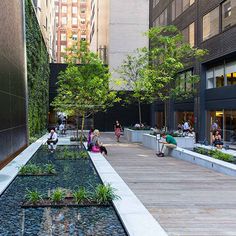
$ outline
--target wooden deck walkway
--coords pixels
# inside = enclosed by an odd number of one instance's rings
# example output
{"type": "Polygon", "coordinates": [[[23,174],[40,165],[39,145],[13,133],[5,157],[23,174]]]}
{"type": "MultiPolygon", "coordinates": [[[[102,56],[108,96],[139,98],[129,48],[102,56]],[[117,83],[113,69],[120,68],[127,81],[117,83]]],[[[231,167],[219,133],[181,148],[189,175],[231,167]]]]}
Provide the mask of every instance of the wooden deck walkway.
{"type": "Polygon", "coordinates": [[[196,165],[169,157],[161,158],[156,156],[153,151],[145,148],[141,145],[128,143],[122,138],[120,143],[115,143],[113,134],[102,134],[102,140],[107,148],[109,153],[107,159],[113,167],[150,212],[158,221],[170,236],[229,236],[227,235],[236,236],[236,178],[227,176],[204,168],[196,165]]]}

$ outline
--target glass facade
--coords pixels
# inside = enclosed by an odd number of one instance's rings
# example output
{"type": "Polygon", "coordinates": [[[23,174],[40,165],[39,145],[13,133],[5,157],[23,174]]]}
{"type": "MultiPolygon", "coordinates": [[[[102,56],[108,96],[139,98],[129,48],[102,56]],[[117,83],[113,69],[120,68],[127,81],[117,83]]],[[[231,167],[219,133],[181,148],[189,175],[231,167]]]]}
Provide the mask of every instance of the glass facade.
{"type": "Polygon", "coordinates": [[[194,113],[190,111],[176,111],[175,114],[175,125],[176,125],[175,129],[179,128],[178,127],[178,124],[182,124],[181,125],[186,121],[189,121],[189,123],[191,127],[194,127],[194,113]]]}
{"type": "Polygon", "coordinates": [[[236,61],[231,61],[233,62],[225,62],[220,65],[208,69],[206,73],[206,80],[207,89],[223,87],[223,86],[227,86],[236,85],[236,61]]]}
{"type": "Polygon", "coordinates": [[[216,8],[204,16],[203,17],[203,41],[208,39],[219,33],[219,7],[216,8]]]}
{"type": "Polygon", "coordinates": [[[222,138],[226,143],[235,144],[236,144],[236,110],[219,110],[217,111],[208,111],[208,119],[209,123],[208,124],[208,128],[209,138],[211,138],[211,127],[214,122],[216,122],[218,126],[218,128],[221,132],[222,138]]]}

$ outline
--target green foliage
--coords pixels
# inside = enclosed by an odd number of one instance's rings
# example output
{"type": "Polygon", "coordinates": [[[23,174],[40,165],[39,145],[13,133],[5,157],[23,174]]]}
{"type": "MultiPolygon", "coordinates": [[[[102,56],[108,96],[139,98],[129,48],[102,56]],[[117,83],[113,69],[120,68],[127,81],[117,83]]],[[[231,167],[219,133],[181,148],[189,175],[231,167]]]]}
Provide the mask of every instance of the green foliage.
{"type": "MultiPolygon", "coordinates": [[[[58,78],[58,86],[57,95],[54,100],[52,104],[57,111],[65,112],[66,114],[78,117],[82,116],[82,122],[81,126],[82,134],[83,136],[84,119],[90,115],[95,113],[99,111],[103,111],[110,107],[113,103],[118,101],[115,91],[110,91],[109,87],[109,83],[110,75],[109,70],[103,63],[96,54],[89,51],[87,43],[81,41],[80,48],[78,49],[73,46],[67,49],[68,53],[67,59],[68,65],[65,71],[61,72],[58,78]],[[81,63],[79,66],[74,63],[81,63]]],[[[78,129],[78,123],[77,125],[77,131],[78,129]]],[[[78,131],[77,136],[78,138],[78,131]]]]}
{"type": "Polygon", "coordinates": [[[78,203],[78,204],[86,200],[88,200],[89,202],[90,198],[90,194],[84,187],[80,187],[79,189],[74,191],[73,193],[73,197],[76,203],[78,203]]]}
{"type": "Polygon", "coordinates": [[[34,164],[27,164],[29,165],[22,166],[20,169],[19,173],[22,175],[33,175],[50,174],[55,174],[56,172],[55,168],[53,164],[47,164],[42,166],[34,164]]]}
{"type": "Polygon", "coordinates": [[[83,159],[87,159],[88,158],[88,154],[87,151],[80,151],[79,153],[79,157],[83,159]]]}
{"type": "Polygon", "coordinates": [[[94,196],[95,201],[99,204],[105,204],[113,200],[116,200],[120,198],[119,196],[115,194],[115,189],[109,184],[106,185],[100,184],[96,187],[95,191],[94,196]]]}
{"type": "Polygon", "coordinates": [[[50,196],[50,200],[54,202],[54,203],[58,203],[64,200],[66,196],[66,192],[62,189],[60,188],[56,188],[50,196]]]}
{"type": "Polygon", "coordinates": [[[43,199],[43,197],[37,190],[33,190],[31,191],[27,189],[27,192],[25,196],[26,199],[33,204],[35,204],[39,202],[39,201],[43,199]]]}
{"type": "MultiPolygon", "coordinates": [[[[28,91],[28,119],[30,138],[42,132],[46,128],[47,124],[48,111],[49,91],[49,57],[47,51],[41,32],[31,1],[32,0],[25,0],[26,36],[27,60],[28,91]]],[[[34,139],[30,141],[34,141],[34,139]]]]}
{"type": "Polygon", "coordinates": [[[209,150],[201,147],[198,147],[194,149],[195,152],[205,155],[212,157],[216,159],[222,160],[228,162],[233,162],[234,160],[234,156],[226,153],[224,153],[216,149],[209,150]]]}

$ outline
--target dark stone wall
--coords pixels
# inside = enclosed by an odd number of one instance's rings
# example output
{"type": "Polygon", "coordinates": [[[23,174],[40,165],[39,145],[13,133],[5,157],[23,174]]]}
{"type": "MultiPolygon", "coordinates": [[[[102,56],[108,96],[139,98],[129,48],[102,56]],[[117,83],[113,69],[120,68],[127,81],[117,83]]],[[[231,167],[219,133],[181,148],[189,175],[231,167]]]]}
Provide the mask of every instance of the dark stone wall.
{"type": "MultiPolygon", "coordinates": [[[[136,104],[132,104],[124,106],[124,105],[119,103],[114,106],[106,111],[107,112],[100,112],[94,115],[93,120],[94,118],[94,127],[102,131],[112,131],[115,120],[119,120],[123,127],[124,126],[128,126],[133,125],[139,122],[138,113],[138,105],[136,104]]],[[[51,64],[50,65],[50,72],[49,95],[49,101],[51,105],[51,103],[55,97],[57,93],[57,88],[56,81],[57,83],[57,78],[60,72],[65,70],[67,66],[66,64],[53,63],[51,64]]],[[[148,105],[144,104],[143,106],[142,104],[142,122],[148,125],[150,125],[150,105],[148,105]]],[[[51,117],[49,122],[49,126],[51,126],[55,125],[55,120],[51,117]]],[[[53,117],[53,109],[50,105],[50,113],[53,117]]],[[[124,93],[122,96],[126,96],[124,93]]]]}
{"type": "Polygon", "coordinates": [[[1,0],[0,3],[0,47],[0,164],[9,157],[27,145],[27,128],[26,105],[26,87],[25,64],[24,41],[23,12],[23,1],[7,0],[1,0]]]}

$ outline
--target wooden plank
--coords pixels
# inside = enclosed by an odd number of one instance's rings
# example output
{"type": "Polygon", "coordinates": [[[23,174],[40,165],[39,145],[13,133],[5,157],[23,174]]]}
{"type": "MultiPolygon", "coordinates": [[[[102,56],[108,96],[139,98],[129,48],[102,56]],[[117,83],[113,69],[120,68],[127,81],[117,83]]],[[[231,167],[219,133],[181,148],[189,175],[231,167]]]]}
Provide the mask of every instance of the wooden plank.
{"type": "Polygon", "coordinates": [[[159,222],[162,226],[170,235],[182,236],[225,236],[230,235],[236,236],[236,178],[227,176],[196,165],[169,157],[162,158],[158,158],[155,154],[153,150],[147,149],[138,144],[127,143],[123,138],[120,143],[116,143],[112,134],[103,134],[102,138],[108,150],[108,155],[107,159],[113,167],[123,179],[151,213],[159,222]]]}

